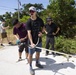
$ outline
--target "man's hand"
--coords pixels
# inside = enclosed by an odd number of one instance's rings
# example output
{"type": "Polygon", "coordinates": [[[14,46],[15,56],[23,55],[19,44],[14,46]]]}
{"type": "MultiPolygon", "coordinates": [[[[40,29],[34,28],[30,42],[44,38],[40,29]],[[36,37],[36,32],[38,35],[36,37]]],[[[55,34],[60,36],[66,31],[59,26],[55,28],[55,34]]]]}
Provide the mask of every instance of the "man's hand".
{"type": "Polygon", "coordinates": [[[57,34],[53,32],[52,34],[55,35],[57,34]]]}
{"type": "Polygon", "coordinates": [[[24,38],[21,38],[20,41],[24,41],[24,38]]]}
{"type": "Polygon", "coordinates": [[[48,34],[48,32],[46,32],[44,33],[48,34]]]}
{"type": "Polygon", "coordinates": [[[31,46],[31,48],[35,48],[37,46],[33,43],[29,46],[31,46]]]}
{"type": "Polygon", "coordinates": [[[16,44],[18,45],[22,42],[20,40],[16,40],[16,44]]]}
{"type": "Polygon", "coordinates": [[[20,39],[20,41],[25,41],[23,40],[27,39],[27,36],[25,37],[20,39]]]}
{"type": "Polygon", "coordinates": [[[42,36],[42,32],[39,32],[38,36],[41,37],[42,36]]]}
{"type": "Polygon", "coordinates": [[[10,28],[9,25],[6,27],[4,28],[8,29],[10,28]]]}

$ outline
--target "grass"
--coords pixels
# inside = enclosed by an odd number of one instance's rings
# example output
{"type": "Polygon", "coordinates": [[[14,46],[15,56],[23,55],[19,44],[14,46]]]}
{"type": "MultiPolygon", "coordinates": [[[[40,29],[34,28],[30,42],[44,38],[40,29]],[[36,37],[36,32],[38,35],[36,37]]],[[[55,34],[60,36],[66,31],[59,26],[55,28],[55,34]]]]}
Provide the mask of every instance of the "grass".
{"type": "MultiPolygon", "coordinates": [[[[16,39],[15,38],[13,34],[13,29],[9,29],[7,30],[6,30],[9,41],[10,41],[15,44],[16,39]]],[[[8,44],[8,42],[6,38],[3,40],[3,44],[4,43],[8,44]]],[[[1,36],[0,34],[0,38],[1,40],[1,36]]],[[[2,48],[1,45],[0,48],[2,48]]]]}
{"type": "MultiPolygon", "coordinates": [[[[14,43],[15,43],[16,39],[13,34],[13,29],[8,29],[7,31],[7,35],[10,41],[14,43]]],[[[5,40],[5,42],[6,42],[6,41],[5,40]]]]}

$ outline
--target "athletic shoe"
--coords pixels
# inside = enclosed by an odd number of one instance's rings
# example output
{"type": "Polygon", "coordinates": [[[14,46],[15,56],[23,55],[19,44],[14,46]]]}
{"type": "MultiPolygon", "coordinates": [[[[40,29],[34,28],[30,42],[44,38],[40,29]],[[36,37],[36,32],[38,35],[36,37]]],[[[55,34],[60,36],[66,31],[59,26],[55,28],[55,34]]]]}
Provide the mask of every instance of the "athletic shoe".
{"type": "Polygon", "coordinates": [[[14,43],[10,42],[7,44],[14,45],[12,44],[14,43]]]}
{"type": "Polygon", "coordinates": [[[45,53],[45,56],[49,55],[47,54],[49,53],[45,53]]]}
{"type": "Polygon", "coordinates": [[[19,58],[18,61],[22,61],[22,58],[19,58]]]}
{"type": "Polygon", "coordinates": [[[30,63],[29,62],[27,58],[26,59],[26,64],[30,63]]]}
{"type": "Polygon", "coordinates": [[[4,46],[2,43],[1,46],[4,46]]]}
{"type": "Polygon", "coordinates": [[[33,69],[30,69],[30,73],[31,75],[35,75],[35,73],[33,69]]]}
{"type": "Polygon", "coordinates": [[[40,68],[44,68],[43,67],[41,64],[37,63],[36,62],[36,67],[40,68]]]}
{"type": "Polygon", "coordinates": [[[52,52],[53,57],[57,56],[56,55],[56,53],[52,52]]]}
{"type": "Polygon", "coordinates": [[[56,53],[52,52],[53,55],[56,55],[54,54],[56,53]]]}
{"type": "Polygon", "coordinates": [[[47,50],[45,55],[47,56],[49,54],[49,50],[48,52],[47,50]]]}

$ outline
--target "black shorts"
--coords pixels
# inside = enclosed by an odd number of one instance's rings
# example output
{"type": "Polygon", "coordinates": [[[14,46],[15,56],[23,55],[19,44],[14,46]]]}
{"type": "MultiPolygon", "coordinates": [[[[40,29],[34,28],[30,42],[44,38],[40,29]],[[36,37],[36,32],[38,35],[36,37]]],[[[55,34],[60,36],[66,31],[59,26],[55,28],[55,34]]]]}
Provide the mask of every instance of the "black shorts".
{"type": "Polygon", "coordinates": [[[1,38],[6,38],[7,37],[7,33],[5,32],[6,33],[1,33],[1,38]]]}
{"type": "Polygon", "coordinates": [[[26,42],[22,43],[19,45],[19,52],[23,52],[23,50],[25,50],[27,54],[28,52],[28,45],[27,47],[28,43],[26,42]]]}

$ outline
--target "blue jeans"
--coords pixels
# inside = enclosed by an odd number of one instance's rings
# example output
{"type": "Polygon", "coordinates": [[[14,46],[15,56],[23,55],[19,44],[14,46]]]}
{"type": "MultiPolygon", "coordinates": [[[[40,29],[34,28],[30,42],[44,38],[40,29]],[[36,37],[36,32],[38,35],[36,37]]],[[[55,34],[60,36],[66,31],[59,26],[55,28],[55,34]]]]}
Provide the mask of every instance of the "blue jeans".
{"type": "MultiPolygon", "coordinates": [[[[36,51],[37,52],[41,52],[41,49],[36,48],[32,48],[28,47],[30,48],[27,50],[29,50],[29,54],[32,55],[34,55],[32,54],[36,51]]],[[[42,47],[42,42],[41,42],[36,46],[38,47],[42,47]]]]}

